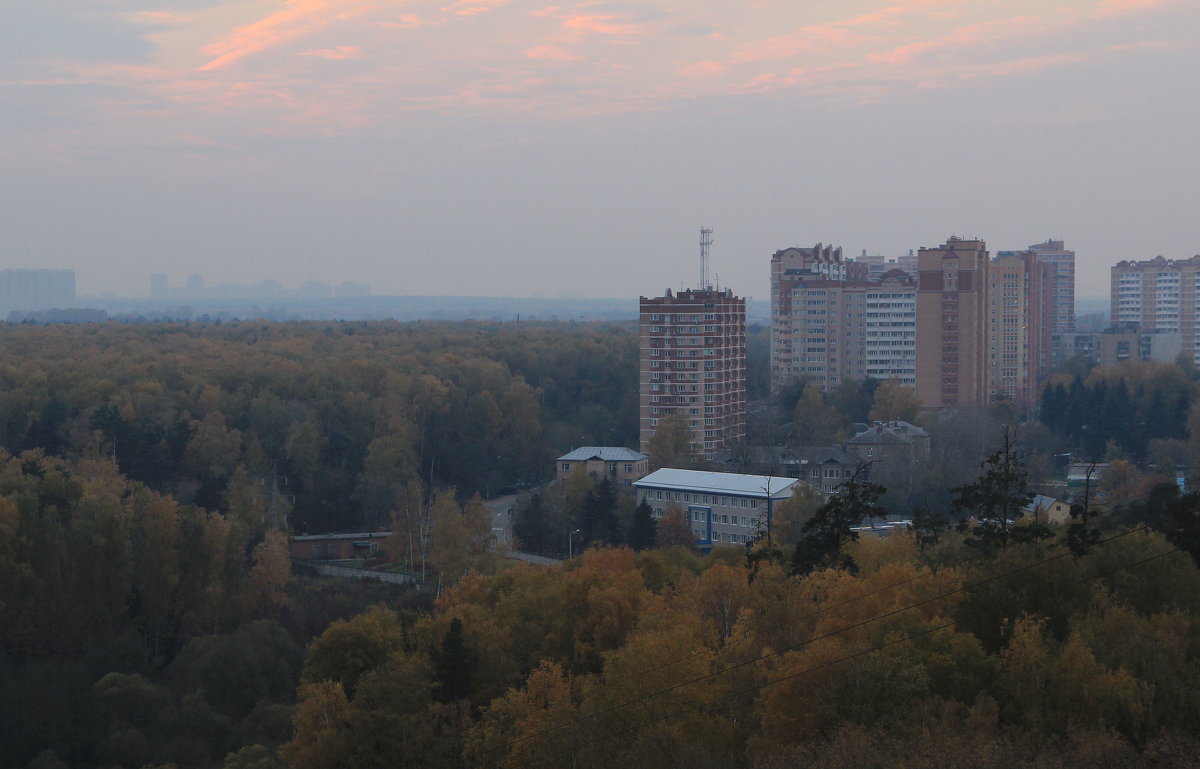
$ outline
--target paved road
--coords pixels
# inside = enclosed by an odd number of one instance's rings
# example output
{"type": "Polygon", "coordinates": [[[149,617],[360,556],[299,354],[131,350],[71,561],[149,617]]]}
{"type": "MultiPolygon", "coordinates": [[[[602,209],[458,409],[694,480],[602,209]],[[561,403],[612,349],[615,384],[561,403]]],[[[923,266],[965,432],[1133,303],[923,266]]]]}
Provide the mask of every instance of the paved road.
{"type": "Polygon", "coordinates": [[[495,536],[497,549],[506,549],[510,547],[512,542],[512,513],[515,508],[518,497],[517,495],[504,495],[483,501],[485,505],[493,514],[492,531],[495,536]]]}

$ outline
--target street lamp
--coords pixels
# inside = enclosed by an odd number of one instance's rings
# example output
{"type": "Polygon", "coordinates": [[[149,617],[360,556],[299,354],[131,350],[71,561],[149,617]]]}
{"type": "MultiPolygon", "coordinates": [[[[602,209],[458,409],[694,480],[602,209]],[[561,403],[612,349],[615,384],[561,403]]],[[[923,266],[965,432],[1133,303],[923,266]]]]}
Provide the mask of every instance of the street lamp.
{"type": "Polygon", "coordinates": [[[573,558],[573,537],[577,534],[581,534],[581,530],[577,529],[570,533],[568,537],[569,545],[569,559],[573,558]]]}

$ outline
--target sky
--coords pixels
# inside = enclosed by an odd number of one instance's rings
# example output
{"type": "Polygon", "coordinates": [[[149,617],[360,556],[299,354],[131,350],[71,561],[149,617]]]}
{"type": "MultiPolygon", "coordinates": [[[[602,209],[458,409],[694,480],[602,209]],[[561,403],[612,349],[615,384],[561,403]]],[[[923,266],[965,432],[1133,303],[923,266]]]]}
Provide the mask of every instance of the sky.
{"type": "Polygon", "coordinates": [[[650,296],[699,283],[699,227],[714,228],[710,271],[721,286],[754,298],[767,298],[769,258],[777,249],[820,242],[891,257],[956,236],[984,238],[993,252],[1058,238],[1077,251],[1077,296],[1106,296],[1111,265],[1122,259],[1185,258],[1200,251],[1196,188],[1200,173],[1200,2],[1191,0],[647,0],[640,2],[477,0],[0,0],[0,267],[71,268],[80,292],[147,296],[150,273],[165,272],[173,286],[200,272],[207,282],[369,282],[376,294],[621,297],[650,296]]]}

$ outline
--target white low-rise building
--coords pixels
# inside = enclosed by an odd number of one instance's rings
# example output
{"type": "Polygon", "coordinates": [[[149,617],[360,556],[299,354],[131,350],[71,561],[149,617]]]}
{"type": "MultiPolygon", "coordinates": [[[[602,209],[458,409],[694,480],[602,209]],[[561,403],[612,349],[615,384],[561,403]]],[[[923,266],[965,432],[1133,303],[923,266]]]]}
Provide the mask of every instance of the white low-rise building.
{"type": "Polygon", "coordinates": [[[656,518],[662,518],[672,507],[683,511],[702,550],[717,544],[744,544],[752,540],[766,525],[773,505],[791,497],[798,481],[794,478],[662,468],[633,483],[639,504],[644,501],[651,507],[656,518]]]}

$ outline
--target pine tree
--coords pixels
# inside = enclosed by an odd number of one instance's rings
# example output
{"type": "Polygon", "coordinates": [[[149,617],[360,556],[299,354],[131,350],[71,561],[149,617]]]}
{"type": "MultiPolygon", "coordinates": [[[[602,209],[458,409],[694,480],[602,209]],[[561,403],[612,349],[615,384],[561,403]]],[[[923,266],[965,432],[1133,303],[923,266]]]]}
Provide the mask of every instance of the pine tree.
{"type": "Polygon", "coordinates": [[[619,545],[623,543],[620,524],[616,511],[617,499],[615,490],[609,478],[605,476],[588,495],[584,503],[580,522],[581,540],[585,547],[594,544],[619,545]]]}
{"type": "Polygon", "coordinates": [[[550,525],[541,493],[534,493],[526,503],[518,508],[513,520],[513,535],[520,543],[523,549],[530,552],[544,552],[549,549],[550,525]]]}
{"type": "Polygon", "coordinates": [[[860,479],[865,467],[859,468],[851,479],[842,485],[834,495],[830,497],[802,527],[803,533],[795,548],[792,567],[793,574],[805,575],[819,568],[838,568],[854,573],[858,568],[852,557],[844,551],[845,545],[858,539],[858,533],[852,530],[864,520],[883,516],[885,511],[877,502],[885,491],[885,487],[860,479]]]}
{"type": "Polygon", "coordinates": [[[988,551],[1006,548],[1011,539],[1044,538],[1048,533],[1042,525],[1023,527],[1024,531],[1014,533],[1013,523],[1023,515],[1023,509],[1034,497],[1029,487],[1023,458],[1014,445],[1015,431],[1006,426],[1004,432],[1003,445],[980,463],[982,472],[976,481],[950,490],[958,496],[953,503],[954,510],[963,516],[959,530],[967,531],[971,518],[977,522],[970,529],[971,537],[966,540],[967,544],[988,551]]]}
{"type": "Polygon", "coordinates": [[[465,699],[471,692],[474,673],[477,665],[475,654],[465,645],[462,624],[458,618],[454,618],[436,657],[436,676],[441,685],[434,696],[439,702],[450,703],[465,699]]]}
{"type": "Polygon", "coordinates": [[[636,551],[655,548],[657,539],[657,524],[653,516],[653,510],[644,499],[634,510],[627,543],[636,551]]]}

